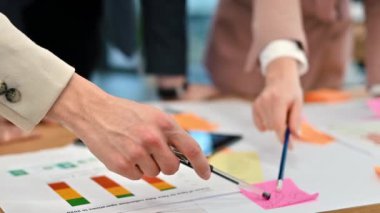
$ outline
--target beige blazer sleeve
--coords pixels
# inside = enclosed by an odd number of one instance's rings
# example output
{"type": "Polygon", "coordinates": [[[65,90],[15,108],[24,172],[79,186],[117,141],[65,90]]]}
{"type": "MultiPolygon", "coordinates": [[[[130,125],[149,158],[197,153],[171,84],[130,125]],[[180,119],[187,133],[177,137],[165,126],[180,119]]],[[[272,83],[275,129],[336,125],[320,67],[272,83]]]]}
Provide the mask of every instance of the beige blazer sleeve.
{"type": "Polygon", "coordinates": [[[4,94],[0,96],[0,115],[24,130],[29,131],[44,117],[67,84],[74,72],[74,68],[64,62],[47,50],[38,46],[12,25],[10,21],[0,12],[0,80],[6,83],[8,89],[13,88],[20,92],[21,98],[16,102],[12,102],[7,99],[4,94]]]}
{"type": "Polygon", "coordinates": [[[252,26],[252,35],[254,39],[247,58],[247,62],[245,66],[245,71],[252,71],[258,62],[258,56],[265,47],[272,41],[280,39],[286,39],[295,41],[300,44],[302,49],[307,50],[305,35],[303,28],[301,4],[300,0],[255,0],[252,5],[253,9],[252,26]]]}

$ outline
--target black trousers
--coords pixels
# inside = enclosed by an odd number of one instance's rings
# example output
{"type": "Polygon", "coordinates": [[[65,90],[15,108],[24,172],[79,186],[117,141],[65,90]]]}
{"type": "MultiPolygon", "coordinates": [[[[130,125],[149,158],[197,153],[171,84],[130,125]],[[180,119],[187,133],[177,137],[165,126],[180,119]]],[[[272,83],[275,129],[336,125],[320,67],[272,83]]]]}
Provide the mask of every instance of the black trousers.
{"type": "Polygon", "coordinates": [[[102,0],[34,0],[24,8],[21,15],[25,33],[35,42],[41,46],[49,50],[72,66],[76,68],[76,72],[87,79],[95,67],[101,52],[101,39],[100,24],[103,10],[102,0]]]}
{"type": "MultiPolygon", "coordinates": [[[[103,53],[101,39],[101,24],[103,17],[103,0],[0,0],[0,10],[6,14],[11,20],[18,27],[34,41],[41,46],[49,50],[68,63],[76,68],[76,72],[84,77],[88,78],[95,67],[102,51],[103,53]]],[[[168,2],[167,0],[141,0],[142,16],[142,40],[143,50],[146,68],[147,73],[158,75],[186,75],[187,65],[186,8],[186,0],[173,0],[168,2]]],[[[123,28],[124,26],[119,24],[113,27],[123,28]]],[[[131,23],[125,20],[125,24],[131,23]]],[[[132,37],[137,35],[128,35],[132,37]]]]}
{"type": "Polygon", "coordinates": [[[161,75],[186,75],[187,69],[187,53],[186,10],[186,0],[174,0],[170,1],[164,0],[141,0],[143,27],[143,48],[146,72],[152,74],[160,76],[161,75]]]}

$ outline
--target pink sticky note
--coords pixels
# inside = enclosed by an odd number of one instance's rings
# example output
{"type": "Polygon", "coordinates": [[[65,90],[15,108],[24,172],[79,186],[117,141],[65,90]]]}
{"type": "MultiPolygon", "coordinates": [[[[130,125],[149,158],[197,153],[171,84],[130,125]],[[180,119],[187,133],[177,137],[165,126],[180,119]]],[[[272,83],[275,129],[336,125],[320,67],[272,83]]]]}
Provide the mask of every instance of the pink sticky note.
{"type": "Polygon", "coordinates": [[[291,179],[285,179],[283,182],[283,189],[279,192],[276,191],[276,186],[277,180],[269,181],[262,183],[256,184],[254,185],[262,189],[267,192],[271,193],[271,197],[270,200],[266,200],[260,196],[247,191],[242,188],[241,193],[260,206],[265,209],[270,209],[282,207],[292,205],[298,204],[314,200],[318,197],[318,193],[313,194],[309,194],[299,189],[294,183],[291,179]]]}
{"type": "Polygon", "coordinates": [[[367,103],[368,107],[370,108],[372,112],[374,112],[376,116],[380,116],[380,98],[374,98],[367,101],[367,103]]]}

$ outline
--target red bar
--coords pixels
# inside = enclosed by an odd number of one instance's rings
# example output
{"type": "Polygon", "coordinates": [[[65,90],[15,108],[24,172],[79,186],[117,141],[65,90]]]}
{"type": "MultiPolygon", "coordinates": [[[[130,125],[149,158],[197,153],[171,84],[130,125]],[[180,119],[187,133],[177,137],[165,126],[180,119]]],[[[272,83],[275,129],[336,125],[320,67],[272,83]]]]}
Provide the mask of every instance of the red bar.
{"type": "Polygon", "coordinates": [[[149,183],[153,184],[155,183],[164,182],[162,180],[156,177],[151,177],[143,176],[142,179],[149,183]]]}
{"type": "Polygon", "coordinates": [[[99,176],[97,177],[92,177],[91,179],[93,180],[100,185],[105,188],[110,188],[118,186],[121,186],[115,182],[107,177],[105,176],[99,176]]]}
{"type": "Polygon", "coordinates": [[[55,182],[57,183],[52,183],[48,185],[54,190],[58,190],[67,188],[71,188],[64,182],[55,182]]]}

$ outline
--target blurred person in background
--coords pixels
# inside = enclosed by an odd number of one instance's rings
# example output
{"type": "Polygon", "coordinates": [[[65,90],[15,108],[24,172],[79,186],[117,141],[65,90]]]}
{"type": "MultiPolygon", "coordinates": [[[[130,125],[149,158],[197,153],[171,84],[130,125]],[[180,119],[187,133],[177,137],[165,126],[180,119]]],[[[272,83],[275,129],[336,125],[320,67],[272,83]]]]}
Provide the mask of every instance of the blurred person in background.
{"type": "Polygon", "coordinates": [[[177,0],[171,1],[169,5],[166,0],[141,0],[142,8],[143,32],[143,49],[145,64],[145,72],[154,76],[157,84],[157,92],[160,99],[165,100],[187,100],[185,99],[197,100],[207,98],[217,94],[216,90],[212,87],[198,84],[190,84],[187,80],[188,63],[187,62],[188,48],[186,0],[177,0]]]}
{"type": "MultiPolygon", "coordinates": [[[[217,88],[224,93],[230,93],[254,99],[252,110],[255,124],[260,131],[274,130],[282,141],[287,124],[295,136],[299,135],[303,102],[303,92],[320,88],[342,88],[344,74],[350,61],[352,38],[350,29],[351,23],[349,11],[349,0],[286,0],[282,1],[272,0],[220,0],[212,28],[206,53],[205,63],[217,88]]],[[[363,1],[365,7],[367,32],[365,65],[368,72],[367,77],[368,88],[373,93],[379,94],[380,75],[378,69],[380,61],[376,59],[380,52],[380,1],[372,0],[363,1]]]]}

